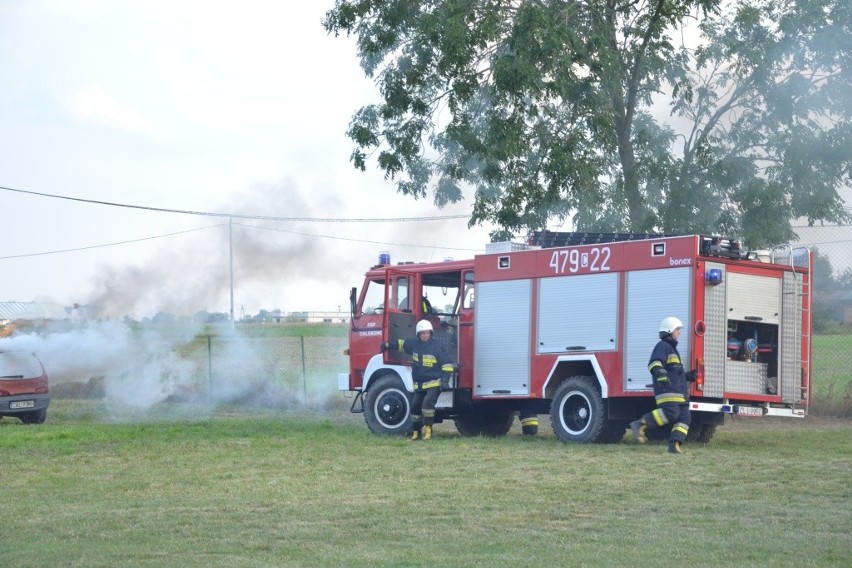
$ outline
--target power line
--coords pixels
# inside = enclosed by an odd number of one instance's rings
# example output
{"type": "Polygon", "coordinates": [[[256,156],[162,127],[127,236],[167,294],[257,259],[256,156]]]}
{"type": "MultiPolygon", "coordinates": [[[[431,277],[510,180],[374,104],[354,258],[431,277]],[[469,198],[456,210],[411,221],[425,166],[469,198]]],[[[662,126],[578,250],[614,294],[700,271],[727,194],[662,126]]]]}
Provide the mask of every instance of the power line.
{"type": "Polygon", "coordinates": [[[469,215],[457,215],[413,217],[377,218],[327,218],[305,217],[283,217],[210,212],[173,209],[127,204],[80,198],[32,191],[0,186],[0,190],[51,198],[100,205],[158,212],[225,218],[271,221],[301,222],[358,223],[407,222],[439,221],[457,219],[467,219],[469,215]]]}
{"type": "Polygon", "coordinates": [[[424,245],[388,242],[342,237],[302,232],[293,230],[279,229],[254,225],[249,225],[241,223],[235,223],[235,225],[247,228],[266,230],[293,234],[317,238],[323,238],[346,241],[391,246],[418,248],[423,248],[449,250],[469,252],[478,252],[482,249],[459,248],[435,245],[424,245]]]}
{"type": "MultiPolygon", "coordinates": [[[[24,258],[88,250],[130,244],[174,236],[220,227],[227,226],[226,222],[198,228],[158,235],[116,242],[72,248],[14,255],[0,256],[0,260],[19,258],[24,258]]],[[[354,242],[358,242],[390,246],[421,248],[438,248],[446,250],[452,250],[470,252],[476,252],[480,249],[475,249],[441,246],[423,245],[376,241],[310,233],[298,231],[272,228],[240,223],[234,225],[252,229],[257,229],[301,235],[314,238],[323,238],[354,242]]]]}
{"type": "Polygon", "coordinates": [[[848,224],[835,224],[831,225],[791,225],[791,228],[796,229],[817,229],[840,228],[847,228],[852,227],[852,225],[848,224]]]}
{"type": "Polygon", "coordinates": [[[182,231],[130,240],[75,248],[15,255],[12,255],[0,257],[0,260],[40,256],[70,252],[74,252],[121,245],[157,239],[204,230],[211,228],[226,226],[225,222],[219,224],[211,225],[204,227],[182,231]]]}
{"type": "Polygon", "coordinates": [[[844,240],[830,241],[816,242],[804,243],[800,243],[806,246],[813,246],[831,244],[844,244],[852,242],[849,238],[844,240]]]}

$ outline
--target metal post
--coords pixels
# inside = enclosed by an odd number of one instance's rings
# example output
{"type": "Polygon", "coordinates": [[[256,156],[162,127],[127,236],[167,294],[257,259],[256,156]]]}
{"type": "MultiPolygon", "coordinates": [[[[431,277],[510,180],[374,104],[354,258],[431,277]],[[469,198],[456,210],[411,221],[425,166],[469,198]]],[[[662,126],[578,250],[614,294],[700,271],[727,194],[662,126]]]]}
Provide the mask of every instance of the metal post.
{"type": "Polygon", "coordinates": [[[304,336],[300,336],[301,344],[302,369],[303,375],[303,398],[306,405],[307,403],[307,397],[306,374],[306,366],[305,347],[304,336]]]}
{"type": "Polygon", "coordinates": [[[213,384],[212,354],[212,344],[211,335],[207,335],[208,343],[208,394],[211,392],[213,384]]]}

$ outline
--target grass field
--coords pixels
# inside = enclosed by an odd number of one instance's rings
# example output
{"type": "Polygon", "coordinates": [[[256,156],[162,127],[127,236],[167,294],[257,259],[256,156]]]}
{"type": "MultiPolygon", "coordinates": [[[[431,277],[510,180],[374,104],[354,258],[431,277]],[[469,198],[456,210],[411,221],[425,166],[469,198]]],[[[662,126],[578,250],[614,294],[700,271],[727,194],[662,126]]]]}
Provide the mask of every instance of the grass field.
{"type": "Polygon", "coordinates": [[[110,422],[98,401],[54,400],[47,424],[26,427],[13,418],[0,421],[2,532],[0,555],[3,566],[491,566],[850,566],[852,558],[852,422],[821,419],[732,421],[719,430],[709,446],[690,445],[685,456],[669,456],[662,445],[638,446],[627,438],[617,445],[563,445],[546,429],[532,440],[515,431],[500,439],[458,437],[451,422],[438,425],[436,440],[418,443],[370,435],[360,416],[348,414],[345,408],[313,415],[221,407],[206,419],[176,420],[188,410],[163,405],[144,422],[110,422]]]}

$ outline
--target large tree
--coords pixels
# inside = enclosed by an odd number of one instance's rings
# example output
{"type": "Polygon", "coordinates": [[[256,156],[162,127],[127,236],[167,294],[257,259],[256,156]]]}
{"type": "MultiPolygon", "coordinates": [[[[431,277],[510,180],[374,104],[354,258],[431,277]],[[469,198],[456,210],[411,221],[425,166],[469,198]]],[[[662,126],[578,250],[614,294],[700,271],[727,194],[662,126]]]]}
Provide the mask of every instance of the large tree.
{"type": "Polygon", "coordinates": [[[471,223],[494,222],[501,237],[569,217],[579,230],[701,232],[742,235],[752,247],[793,238],[790,220],[802,216],[811,222],[848,220],[837,188],[850,183],[852,72],[849,0],[751,0],[729,3],[714,0],[339,0],[323,21],[328,32],[355,35],[363,70],[378,81],[383,101],[358,109],[347,132],[356,145],[351,160],[362,170],[372,158],[402,193],[421,198],[433,191],[436,204],[443,205],[474,193],[471,223]]]}

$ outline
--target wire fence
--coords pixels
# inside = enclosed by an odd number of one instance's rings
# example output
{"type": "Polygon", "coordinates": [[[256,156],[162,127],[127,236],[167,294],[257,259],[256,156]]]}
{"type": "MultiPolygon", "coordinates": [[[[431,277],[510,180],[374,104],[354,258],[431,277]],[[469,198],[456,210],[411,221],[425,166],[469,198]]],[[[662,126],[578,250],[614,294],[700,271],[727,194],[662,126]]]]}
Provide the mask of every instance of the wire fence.
{"type": "MultiPolygon", "coordinates": [[[[285,410],[331,410],[345,412],[350,400],[338,390],[337,375],[348,372],[349,360],[342,352],[347,346],[347,337],[284,337],[262,338],[201,336],[154,356],[160,364],[142,364],[143,370],[95,376],[81,382],[64,380],[60,372],[51,375],[51,394],[58,398],[106,398],[133,405],[149,405],[162,402],[244,405],[285,410]]],[[[813,372],[812,376],[813,400],[811,414],[852,419],[852,333],[814,334],[812,358],[813,372]]]]}
{"type": "MultiPolygon", "coordinates": [[[[342,353],[346,346],[346,338],[328,338],[308,337],[229,339],[206,337],[182,349],[181,357],[192,364],[194,373],[188,398],[196,398],[200,395],[207,401],[237,404],[247,404],[285,408],[342,409],[343,394],[337,391],[337,374],[348,372],[348,359],[342,353]]],[[[834,333],[813,336],[813,400],[811,414],[852,419],[852,334],[834,333]]]]}
{"type": "Polygon", "coordinates": [[[202,394],[213,402],[246,403],[274,406],[298,406],[321,407],[328,405],[337,393],[337,374],[348,370],[348,358],[342,354],[348,340],[344,337],[228,337],[203,336],[190,343],[176,349],[182,360],[189,365],[191,380],[185,382],[185,397],[202,394]]]}
{"type": "Polygon", "coordinates": [[[812,317],[813,326],[812,379],[814,402],[812,409],[814,414],[852,418],[852,226],[826,226],[828,227],[797,228],[801,244],[815,250],[812,317]]]}

